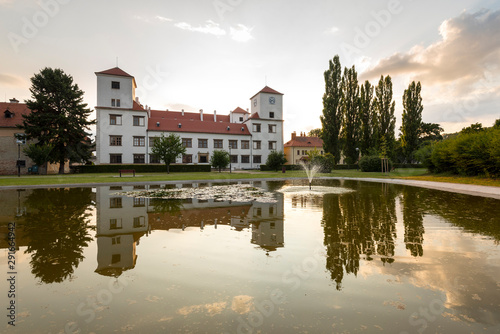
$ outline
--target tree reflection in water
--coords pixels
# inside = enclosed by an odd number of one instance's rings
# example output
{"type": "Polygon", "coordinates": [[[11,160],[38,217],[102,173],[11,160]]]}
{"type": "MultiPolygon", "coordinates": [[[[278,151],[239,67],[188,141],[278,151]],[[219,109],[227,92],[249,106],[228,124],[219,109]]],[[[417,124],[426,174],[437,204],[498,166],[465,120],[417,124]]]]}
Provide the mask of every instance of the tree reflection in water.
{"type": "Polygon", "coordinates": [[[323,211],[324,242],[327,252],[326,268],[331,272],[331,279],[335,281],[337,290],[341,290],[344,273],[357,275],[361,254],[365,260],[372,260],[376,255],[383,263],[392,263],[394,259],[394,241],[396,237],[396,199],[397,193],[394,186],[385,184],[369,184],[358,182],[354,184],[355,192],[339,195],[328,194],[324,196],[323,211]]]}
{"type": "Polygon", "coordinates": [[[89,216],[86,212],[92,203],[91,198],[92,188],[70,188],[66,189],[58,188],[56,189],[35,189],[27,198],[25,202],[26,210],[24,230],[30,242],[25,253],[31,254],[30,264],[34,275],[43,283],[58,283],[70,278],[75,269],[84,258],[83,253],[84,249],[92,239],[89,233],[89,216]]]}

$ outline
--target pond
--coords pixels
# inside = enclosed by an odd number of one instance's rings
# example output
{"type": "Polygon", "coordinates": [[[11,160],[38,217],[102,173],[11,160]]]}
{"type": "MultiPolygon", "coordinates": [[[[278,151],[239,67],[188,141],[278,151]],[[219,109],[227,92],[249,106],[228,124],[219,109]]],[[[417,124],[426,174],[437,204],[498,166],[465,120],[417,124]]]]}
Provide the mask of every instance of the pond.
{"type": "Polygon", "coordinates": [[[260,333],[424,333],[500,333],[500,200],[393,184],[340,180],[321,180],[312,185],[335,190],[319,192],[300,191],[308,180],[289,181],[254,181],[247,184],[271,193],[272,200],[241,201],[236,195],[232,200],[205,197],[174,199],[134,197],[124,192],[178,188],[204,188],[208,194],[215,184],[193,184],[34,189],[0,191],[1,267],[8,284],[2,284],[3,331],[15,333],[107,333],[111,332],[260,333]],[[287,191],[292,186],[299,191],[287,191]]]}

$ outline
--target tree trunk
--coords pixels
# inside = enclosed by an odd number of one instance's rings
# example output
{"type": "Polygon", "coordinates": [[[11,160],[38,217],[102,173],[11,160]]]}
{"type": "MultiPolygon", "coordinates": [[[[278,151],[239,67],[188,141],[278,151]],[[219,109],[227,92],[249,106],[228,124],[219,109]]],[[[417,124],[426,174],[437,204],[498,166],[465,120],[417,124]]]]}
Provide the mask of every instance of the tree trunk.
{"type": "Polygon", "coordinates": [[[167,163],[167,174],[169,174],[169,165],[171,164],[167,163]]]}
{"type": "Polygon", "coordinates": [[[63,159],[61,159],[60,163],[59,170],[58,174],[64,174],[64,170],[65,160],[63,159]]]}

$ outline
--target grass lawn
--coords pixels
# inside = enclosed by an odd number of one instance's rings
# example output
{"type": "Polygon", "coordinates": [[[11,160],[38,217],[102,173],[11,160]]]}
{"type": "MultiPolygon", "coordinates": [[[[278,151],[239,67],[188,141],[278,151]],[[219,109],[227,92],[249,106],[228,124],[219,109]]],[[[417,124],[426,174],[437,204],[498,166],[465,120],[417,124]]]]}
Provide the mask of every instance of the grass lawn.
{"type": "MultiPolygon", "coordinates": [[[[281,178],[306,177],[305,171],[300,171],[274,172],[245,171],[231,173],[227,172],[195,173],[140,173],[135,176],[129,175],[120,178],[117,173],[101,173],[54,175],[24,175],[20,177],[14,176],[6,176],[0,177],[0,186],[50,185],[67,184],[81,184],[85,183],[90,184],[107,183],[171,181],[194,180],[218,180],[262,178],[281,178]]],[[[494,186],[500,186],[500,180],[476,177],[463,177],[434,175],[428,174],[425,169],[399,169],[388,174],[378,173],[366,173],[355,170],[335,170],[331,173],[327,174],[317,174],[317,176],[359,178],[398,178],[430,181],[472,184],[494,186]]]]}

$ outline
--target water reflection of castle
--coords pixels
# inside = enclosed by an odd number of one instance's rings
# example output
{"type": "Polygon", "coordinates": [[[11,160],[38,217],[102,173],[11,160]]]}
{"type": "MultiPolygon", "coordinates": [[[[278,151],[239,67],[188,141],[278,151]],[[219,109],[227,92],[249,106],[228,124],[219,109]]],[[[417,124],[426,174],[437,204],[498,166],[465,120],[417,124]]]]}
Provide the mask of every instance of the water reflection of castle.
{"type": "MultiPolygon", "coordinates": [[[[213,200],[200,200],[196,199],[178,200],[167,200],[144,198],[136,198],[124,196],[120,192],[136,190],[159,189],[160,185],[120,187],[122,186],[101,187],[97,188],[96,200],[97,216],[97,232],[96,236],[98,248],[96,272],[103,275],[112,276],[119,276],[123,271],[134,268],[137,260],[136,247],[139,243],[142,236],[146,236],[156,230],[162,230],[194,228],[204,229],[208,226],[216,227],[222,225],[229,226],[237,232],[247,228],[252,228],[251,243],[258,245],[267,252],[272,251],[284,246],[284,212],[282,195],[278,193],[278,203],[263,203],[259,202],[245,203],[228,201],[224,202],[217,202],[213,200]]],[[[209,186],[205,184],[180,184],[176,187],[187,187],[209,186]]],[[[258,182],[254,182],[256,186],[263,186],[258,182]]]]}

